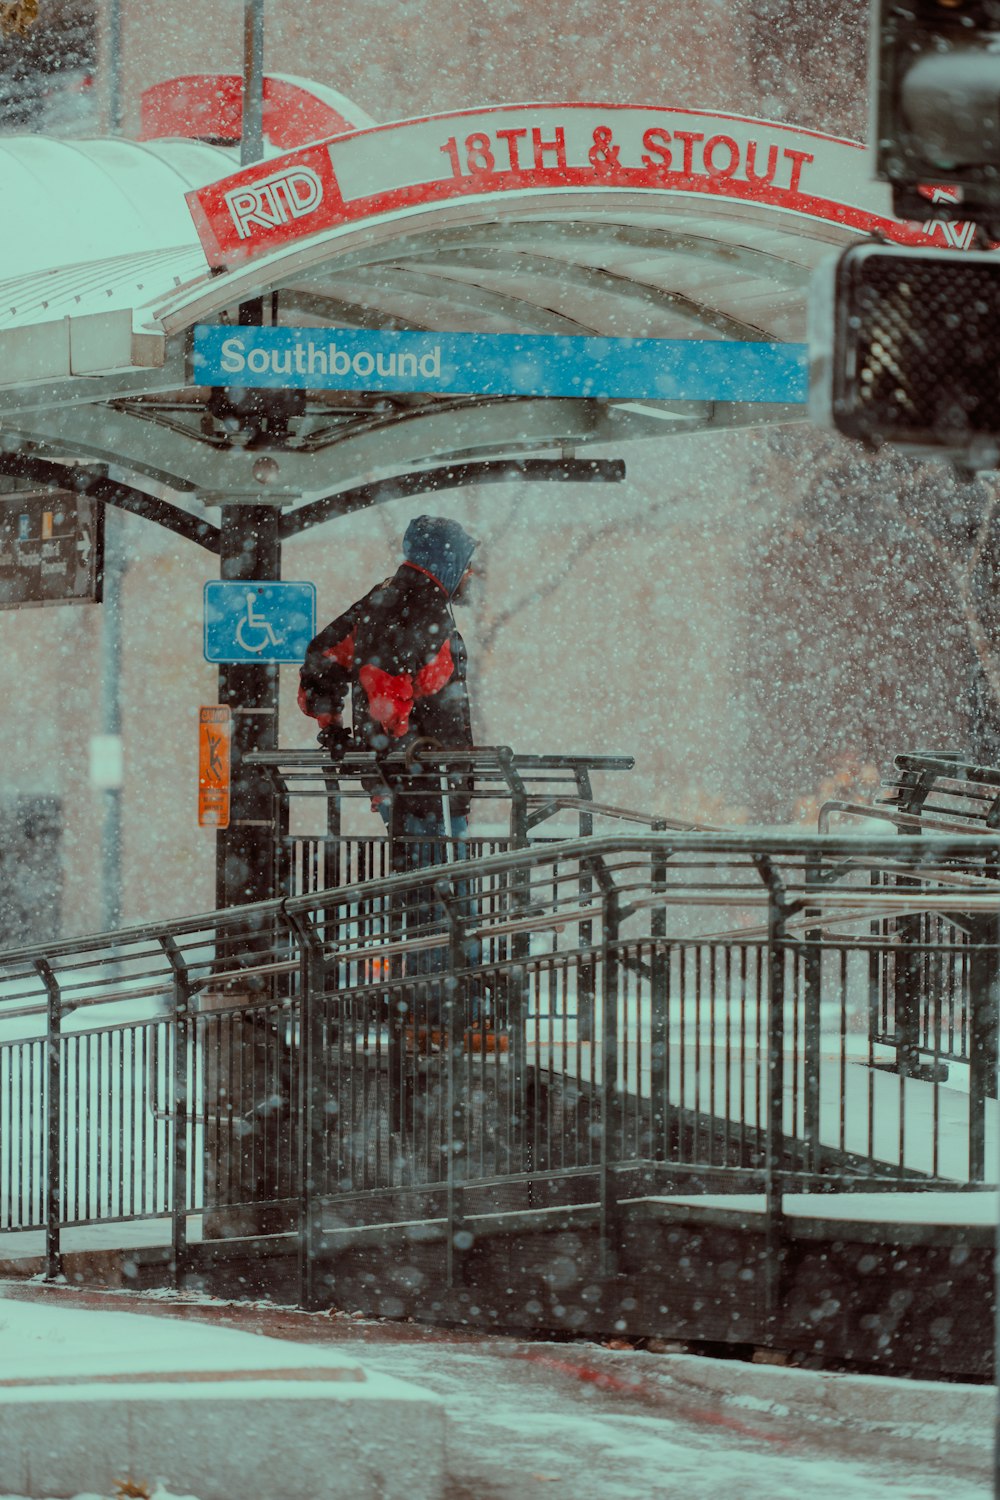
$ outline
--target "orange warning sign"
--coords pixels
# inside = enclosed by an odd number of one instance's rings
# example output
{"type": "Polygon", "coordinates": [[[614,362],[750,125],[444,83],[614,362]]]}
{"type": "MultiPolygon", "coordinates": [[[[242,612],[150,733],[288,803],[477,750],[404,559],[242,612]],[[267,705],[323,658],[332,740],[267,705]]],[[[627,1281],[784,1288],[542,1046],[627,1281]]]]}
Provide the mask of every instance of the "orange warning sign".
{"type": "Polygon", "coordinates": [[[202,706],[199,710],[199,774],[198,825],[226,829],[229,825],[230,815],[231,739],[231,712],[228,706],[202,706]]]}

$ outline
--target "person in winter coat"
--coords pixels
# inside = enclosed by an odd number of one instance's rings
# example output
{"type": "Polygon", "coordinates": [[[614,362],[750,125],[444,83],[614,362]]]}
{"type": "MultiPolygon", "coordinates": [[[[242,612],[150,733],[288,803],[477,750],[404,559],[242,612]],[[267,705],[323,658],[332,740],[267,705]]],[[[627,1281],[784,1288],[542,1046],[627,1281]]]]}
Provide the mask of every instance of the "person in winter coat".
{"type": "MultiPolygon", "coordinates": [[[[372,749],[378,754],[407,752],[420,740],[432,740],[443,749],[465,749],[473,745],[466,673],[468,657],[452,613],[453,604],[462,600],[477,542],[454,520],[422,515],[408,525],[403,542],[404,561],[396,571],[324,628],[310,644],[300,674],[299,707],[319,723],[318,741],[337,759],[347,748],[372,749]],[[343,726],[343,710],[350,690],[354,733],[343,726]]],[[[443,816],[441,796],[429,787],[422,795],[404,780],[401,784],[406,818],[432,823],[443,816]]],[[[451,808],[453,823],[467,818],[470,798],[466,777],[452,778],[451,808]]]]}
{"type": "MultiPolygon", "coordinates": [[[[398,570],[326,626],[310,643],[300,675],[299,706],[318,723],[318,740],[337,760],[347,749],[373,749],[377,756],[410,751],[417,759],[420,741],[431,741],[445,750],[470,748],[473,742],[467,680],[467,655],[452,612],[468,586],[477,542],[455,520],[425,515],[410,522],[403,539],[403,560],[398,570]],[[354,733],[343,726],[343,710],[350,691],[354,733]]],[[[407,868],[440,862],[445,834],[450,833],[459,857],[463,856],[472,786],[469,774],[455,769],[447,774],[447,792],[443,794],[440,774],[432,764],[419,775],[392,770],[391,791],[374,787],[373,804],[390,827],[393,797],[401,801],[395,827],[404,840],[407,868]]],[[[437,972],[446,965],[443,948],[416,954],[416,971],[437,972]]]]}

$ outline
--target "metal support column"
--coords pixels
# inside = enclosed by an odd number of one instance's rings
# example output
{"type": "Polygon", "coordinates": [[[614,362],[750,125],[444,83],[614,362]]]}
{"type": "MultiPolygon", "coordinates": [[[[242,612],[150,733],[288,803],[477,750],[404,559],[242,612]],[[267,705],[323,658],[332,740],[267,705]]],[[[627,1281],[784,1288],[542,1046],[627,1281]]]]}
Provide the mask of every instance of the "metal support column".
{"type": "MultiPolygon", "coordinates": [[[[262,779],[243,769],[243,758],[248,751],[277,749],[278,669],[274,664],[240,665],[219,667],[219,703],[230,706],[233,713],[230,828],[218,834],[216,903],[219,908],[270,898],[277,894],[276,830],[272,794],[262,779]]],[[[224,580],[278,580],[281,576],[281,550],[278,507],[260,503],[235,502],[223,504],[220,531],[220,578],[224,580]]],[[[264,0],[245,0],[241,163],[244,167],[262,159],[264,0]]],[[[257,298],[239,306],[239,323],[248,325],[262,322],[262,300],[257,298]]]]}
{"type": "MultiPolygon", "coordinates": [[[[278,667],[274,664],[228,664],[219,668],[219,703],[229,705],[233,713],[231,819],[229,828],[218,833],[216,906],[220,908],[271,899],[277,895],[276,823],[273,791],[266,777],[244,766],[245,755],[253,750],[276,750],[278,738],[278,667]]],[[[222,506],[220,577],[225,580],[277,580],[282,575],[278,507],[259,503],[232,503],[222,506]]]]}

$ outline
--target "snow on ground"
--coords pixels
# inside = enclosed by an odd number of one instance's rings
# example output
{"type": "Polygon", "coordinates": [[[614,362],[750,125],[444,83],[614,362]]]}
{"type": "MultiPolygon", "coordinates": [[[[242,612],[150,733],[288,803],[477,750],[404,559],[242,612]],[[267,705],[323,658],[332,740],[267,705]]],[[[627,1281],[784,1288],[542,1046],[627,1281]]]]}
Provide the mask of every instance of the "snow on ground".
{"type": "Polygon", "coordinates": [[[169,1314],[156,1317],[0,1300],[0,1366],[9,1377],[15,1352],[26,1369],[59,1369],[83,1327],[91,1328],[95,1359],[113,1363],[185,1360],[248,1360],[258,1367],[277,1342],[238,1330],[258,1329],[296,1343],[294,1363],[331,1356],[331,1343],[362,1365],[370,1377],[393,1376],[441,1395],[448,1414],[449,1500],[521,1500],[526,1493],[562,1500],[720,1500],[874,1500],[984,1500],[992,1493],[991,1394],[981,1389],[805,1372],[608,1348],[593,1344],[525,1344],[509,1339],[431,1333],[412,1327],[235,1304],[172,1305],[168,1299],[108,1295],[108,1303],[169,1314]],[[210,1316],[236,1327],[204,1326],[210,1316]]]}
{"type": "Polygon", "coordinates": [[[988,1446],[979,1465],[951,1459],[947,1449],[924,1445],[918,1454],[909,1446],[914,1434],[874,1435],[860,1427],[828,1427],[776,1410],[762,1378],[760,1397],[744,1395],[733,1406],[686,1392],[674,1376],[651,1373],[656,1357],[636,1353],[609,1364],[604,1351],[585,1346],[532,1346],[515,1359],[486,1345],[471,1350],[407,1345],[366,1350],[366,1365],[419,1383],[444,1397],[449,1417],[449,1448],[454,1500],[519,1500],[526,1490],[566,1500],[724,1500],[737,1493],[744,1500],[863,1500],[882,1495],[918,1500],[978,1500],[990,1494],[988,1446]]]}
{"type": "Polygon", "coordinates": [[[159,1472],[183,1487],[199,1486],[215,1498],[234,1487],[260,1499],[283,1500],[284,1473],[299,1473],[302,1500],[321,1485],[334,1462],[354,1493],[370,1500],[392,1484],[382,1452],[370,1463],[365,1453],[379,1449],[378,1435],[408,1457],[413,1475],[425,1457],[429,1468],[413,1492],[436,1497],[444,1452],[440,1400],[378,1371],[367,1372],[356,1359],[338,1349],[271,1339],[252,1332],[112,1310],[95,1311],[0,1296],[0,1424],[13,1449],[0,1454],[0,1474],[29,1485],[33,1472],[46,1472],[46,1484],[116,1483],[115,1464],[150,1463],[150,1480],[159,1472]],[[80,1449],[80,1420],[93,1435],[93,1448],[80,1449]],[[243,1465],[254,1464],[253,1484],[243,1465]],[[285,1434],[291,1435],[286,1469],[285,1434]]]}
{"type": "MultiPolygon", "coordinates": [[[[238,1369],[287,1369],[293,1361],[286,1343],[237,1330],[142,1316],[123,1311],[98,1312],[56,1305],[43,1305],[0,1296],[0,1383],[58,1377],[78,1379],[87,1376],[182,1372],[214,1372],[238,1369]]],[[[307,1348],[294,1355],[294,1363],[326,1369],[342,1367],[346,1376],[362,1374],[356,1359],[335,1351],[307,1348]]]]}

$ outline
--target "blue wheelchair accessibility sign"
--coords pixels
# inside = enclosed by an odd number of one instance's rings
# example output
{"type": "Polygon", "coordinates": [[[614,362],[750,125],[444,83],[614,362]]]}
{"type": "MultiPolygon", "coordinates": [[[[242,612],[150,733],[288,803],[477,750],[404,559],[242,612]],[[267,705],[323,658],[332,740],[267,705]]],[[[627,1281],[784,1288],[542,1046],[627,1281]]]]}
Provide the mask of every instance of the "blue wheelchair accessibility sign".
{"type": "Polygon", "coordinates": [[[315,634],[316,597],[314,584],[304,582],[247,581],[209,581],[204,587],[204,656],[207,661],[219,663],[302,663],[309,643],[315,634]]]}

